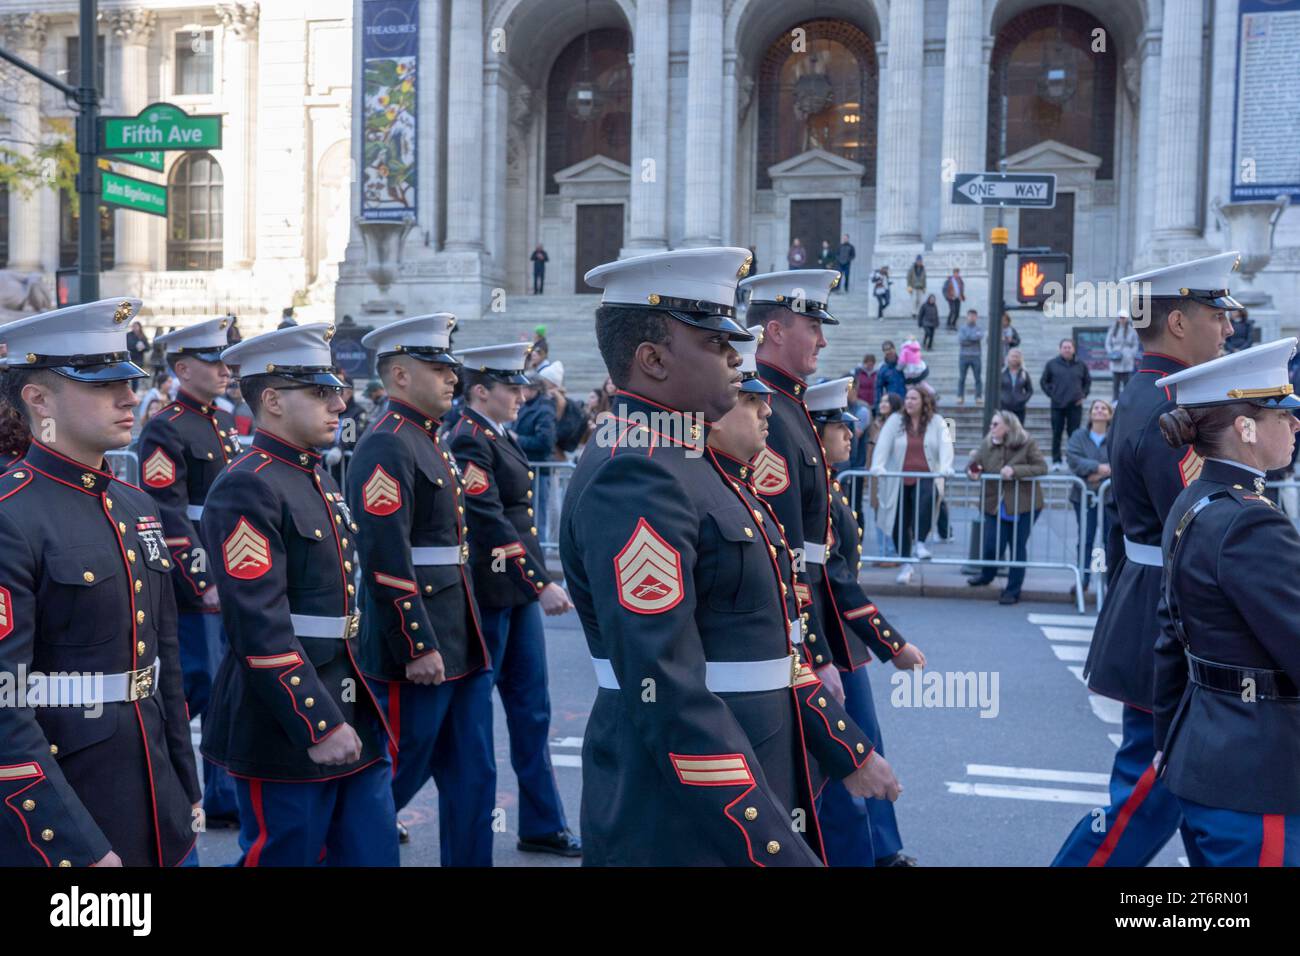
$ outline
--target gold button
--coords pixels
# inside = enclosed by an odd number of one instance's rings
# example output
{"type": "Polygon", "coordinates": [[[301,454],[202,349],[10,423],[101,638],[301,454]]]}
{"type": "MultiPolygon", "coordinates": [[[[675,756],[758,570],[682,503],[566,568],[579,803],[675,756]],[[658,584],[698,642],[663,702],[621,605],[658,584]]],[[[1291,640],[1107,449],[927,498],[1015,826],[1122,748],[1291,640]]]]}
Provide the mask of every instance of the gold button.
{"type": "Polygon", "coordinates": [[[126,526],[124,522],[118,522],[118,528],[120,533],[126,533],[126,526]]]}
{"type": "Polygon", "coordinates": [[[809,643],[815,643],[817,639],[815,634],[809,634],[808,639],[809,643]]]}
{"type": "Polygon", "coordinates": [[[136,616],[137,624],[143,624],[145,617],[145,612],[142,610],[138,610],[136,616]]]}
{"type": "Polygon", "coordinates": [[[762,523],[763,519],[761,512],[757,509],[753,509],[753,513],[755,518],[757,522],[762,523]]]}
{"type": "Polygon", "coordinates": [[[146,645],[144,641],[137,641],[137,655],[143,655],[146,649],[146,645]]]}
{"type": "Polygon", "coordinates": [[[291,686],[298,686],[301,682],[301,678],[297,675],[293,675],[290,679],[291,686]]]}
{"type": "Polygon", "coordinates": [[[345,548],[349,547],[348,546],[348,539],[344,537],[341,541],[341,546],[345,548]]]}
{"type": "Polygon", "coordinates": [[[41,831],[41,837],[45,842],[49,842],[53,840],[55,835],[54,830],[47,828],[41,831]]]}
{"type": "Polygon", "coordinates": [[[70,868],[72,865],[70,861],[66,859],[61,859],[58,865],[61,868],[70,868]]]}
{"type": "Polygon", "coordinates": [[[347,591],[349,595],[355,595],[355,589],[354,585],[350,584],[347,587],[347,591]]]}
{"type": "Polygon", "coordinates": [[[210,460],[214,460],[214,453],[212,452],[208,452],[206,457],[210,460]]]}
{"type": "Polygon", "coordinates": [[[533,498],[533,492],[530,488],[530,490],[528,490],[526,494],[526,498],[530,500],[533,498]]]}
{"type": "Polygon", "coordinates": [[[746,526],[743,530],[747,537],[748,538],[753,538],[754,534],[752,529],[746,526]]]}
{"type": "Polygon", "coordinates": [[[772,855],[778,854],[781,848],[779,842],[775,840],[771,840],[766,846],[767,852],[772,855]]]}
{"type": "Polygon", "coordinates": [[[769,551],[772,557],[776,557],[776,547],[769,545],[769,551]]]}
{"type": "Polygon", "coordinates": [[[340,524],[342,523],[342,519],[341,515],[336,514],[334,517],[335,517],[335,521],[340,524]]]}
{"type": "Polygon", "coordinates": [[[189,556],[187,552],[182,552],[179,556],[181,560],[186,560],[189,556]]]}
{"type": "Polygon", "coordinates": [[[818,705],[823,708],[827,707],[827,702],[825,697],[818,697],[818,705]]]}
{"type": "Polygon", "coordinates": [[[402,608],[405,610],[411,610],[411,603],[408,601],[404,601],[402,604],[402,608]]]}
{"type": "Polygon", "coordinates": [[[891,636],[891,632],[888,628],[883,631],[883,636],[887,638],[891,636]]]}
{"type": "Polygon", "coordinates": [[[317,729],[320,731],[324,731],[327,725],[326,721],[322,720],[317,723],[317,729]]]}
{"type": "Polygon", "coordinates": [[[530,507],[527,510],[527,515],[530,517],[534,516],[534,509],[530,507]]]}
{"type": "Polygon", "coordinates": [[[536,573],[532,570],[528,570],[527,572],[527,576],[530,577],[534,577],[536,573]]]}
{"type": "Polygon", "coordinates": [[[322,531],[319,529],[314,529],[314,533],[315,537],[319,539],[322,538],[322,531]]]}
{"type": "Polygon", "coordinates": [[[106,498],[105,501],[107,507],[110,511],[115,506],[112,500],[106,498]]]}
{"type": "Polygon", "coordinates": [[[263,460],[269,460],[268,455],[264,454],[260,454],[260,458],[263,460]]]}
{"type": "Polygon", "coordinates": [[[865,753],[865,746],[861,743],[856,744],[856,749],[859,754],[865,753]]]}
{"type": "Polygon", "coordinates": [[[207,586],[207,582],[203,580],[199,580],[199,587],[202,588],[206,588],[207,586]]]}
{"type": "Polygon", "coordinates": [[[751,821],[755,820],[758,815],[757,809],[753,807],[749,807],[745,809],[744,814],[746,820],[751,821]]]}
{"type": "Polygon", "coordinates": [[[354,522],[349,523],[350,530],[354,532],[354,533],[358,531],[358,525],[354,522]]]}
{"type": "Polygon", "coordinates": [[[837,721],[837,726],[839,730],[844,731],[846,728],[846,723],[842,720],[837,721]]]}
{"type": "Polygon", "coordinates": [[[314,698],[310,697],[306,697],[304,701],[304,705],[308,708],[314,707],[314,698]]]}
{"type": "Polygon", "coordinates": [[[534,526],[530,526],[530,533],[534,535],[537,535],[537,528],[534,526]]]}
{"type": "Polygon", "coordinates": [[[127,554],[129,561],[134,563],[136,559],[136,552],[132,549],[128,549],[127,554]]]}
{"type": "Polygon", "coordinates": [[[87,583],[93,583],[95,579],[93,572],[87,570],[83,574],[83,580],[87,583]]]}
{"type": "Polygon", "coordinates": [[[49,751],[52,756],[57,756],[59,749],[57,745],[51,744],[49,748],[49,751]]]}
{"type": "Polygon", "coordinates": [[[424,593],[429,594],[433,593],[433,587],[430,585],[426,585],[424,588],[424,593]]]}
{"type": "Polygon", "coordinates": [[[134,583],[134,588],[137,594],[141,591],[143,586],[142,581],[136,580],[134,583]]]}
{"type": "Polygon", "coordinates": [[[892,646],[894,650],[899,650],[900,646],[898,642],[893,642],[892,646]]]}
{"type": "Polygon", "coordinates": [[[166,559],[161,559],[162,566],[166,569],[170,568],[170,561],[166,559]]]}
{"type": "Polygon", "coordinates": [[[528,477],[530,480],[534,479],[535,475],[533,470],[529,470],[528,473],[528,477]]]}
{"type": "Polygon", "coordinates": [[[458,506],[458,513],[463,514],[464,514],[464,510],[465,510],[463,506],[458,506]]]}
{"type": "Polygon", "coordinates": [[[345,570],[349,572],[353,570],[353,566],[350,561],[344,560],[344,566],[345,570]]]}
{"type": "Polygon", "coordinates": [[[881,619],[878,617],[872,617],[872,625],[878,625],[881,623],[881,619]]]}
{"type": "Polygon", "coordinates": [[[416,645],[416,649],[419,650],[423,650],[425,646],[423,642],[418,642],[416,645]]]}
{"type": "Polygon", "coordinates": [[[423,426],[427,429],[432,427],[432,420],[426,419],[423,426]]]}
{"type": "Polygon", "coordinates": [[[810,632],[808,636],[811,640],[815,641],[816,637],[815,633],[810,632]]]}
{"type": "Polygon", "coordinates": [[[412,622],[410,626],[412,631],[416,631],[419,630],[419,622],[412,622]]]}
{"type": "Polygon", "coordinates": [[[31,799],[27,799],[23,801],[22,806],[24,810],[30,812],[36,808],[36,802],[31,799]]]}
{"type": "Polygon", "coordinates": [[[399,421],[403,420],[402,419],[400,414],[394,414],[394,420],[399,421]]]}
{"type": "Polygon", "coordinates": [[[812,456],[811,459],[811,463],[815,465],[817,462],[816,456],[812,456]]]}
{"type": "Polygon", "coordinates": [[[819,653],[815,658],[815,662],[819,664],[823,662],[823,656],[819,653]]]}

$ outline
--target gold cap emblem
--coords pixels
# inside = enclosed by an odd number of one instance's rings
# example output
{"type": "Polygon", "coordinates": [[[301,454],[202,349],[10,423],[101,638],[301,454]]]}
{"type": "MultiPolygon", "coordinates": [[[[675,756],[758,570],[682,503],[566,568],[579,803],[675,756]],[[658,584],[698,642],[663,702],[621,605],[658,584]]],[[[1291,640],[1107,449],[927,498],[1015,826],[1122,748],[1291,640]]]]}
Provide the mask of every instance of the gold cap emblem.
{"type": "Polygon", "coordinates": [[[130,301],[124,300],[117,306],[113,316],[113,320],[115,324],[119,324],[130,318],[132,309],[130,301]]]}
{"type": "Polygon", "coordinates": [[[736,274],[738,278],[743,278],[747,276],[753,261],[752,255],[748,255],[736,274]]]}
{"type": "Polygon", "coordinates": [[[229,324],[227,320],[223,319],[219,323],[219,330],[225,330],[229,324]]]}
{"type": "Polygon", "coordinates": [[[267,373],[273,373],[276,367],[274,363],[268,363],[266,366],[267,373]]]}
{"type": "Polygon", "coordinates": [[[87,471],[80,476],[80,479],[84,487],[88,489],[93,487],[95,483],[95,476],[87,471]]]}
{"type": "Polygon", "coordinates": [[[331,341],[335,333],[335,327],[331,323],[323,333],[323,338],[326,343],[331,341]]]}
{"type": "Polygon", "coordinates": [[[657,305],[660,303],[661,299],[659,295],[654,293],[648,294],[647,300],[650,305],[657,305]]]}

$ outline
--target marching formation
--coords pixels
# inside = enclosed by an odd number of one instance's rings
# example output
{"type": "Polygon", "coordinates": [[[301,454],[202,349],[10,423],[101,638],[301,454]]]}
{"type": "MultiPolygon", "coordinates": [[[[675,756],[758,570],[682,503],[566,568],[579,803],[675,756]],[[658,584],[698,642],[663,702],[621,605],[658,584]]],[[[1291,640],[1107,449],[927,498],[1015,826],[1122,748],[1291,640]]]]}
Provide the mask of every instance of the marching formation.
{"type": "MultiPolygon", "coordinates": [[[[0,482],[0,667],[26,695],[0,712],[0,865],[198,865],[195,834],[222,821],[238,827],[243,866],[397,866],[406,833],[396,815],[431,778],[438,792],[441,864],[491,866],[497,811],[492,688],[501,696],[519,788],[518,848],[584,859],[585,865],[911,866],[893,807],[904,790],[885,756],[867,667],[873,657],[907,670],[928,662],[861,588],[858,517],[831,470],[850,456],[849,379],[814,382],[837,271],[801,270],[749,277],[747,250],[703,247],[617,260],[585,275],[602,293],[595,338],[615,388],[611,412],[580,458],[559,519],[563,587],[548,571],[536,531],[533,470],[512,433],[529,346],[515,343],[452,353],[450,313],[396,320],[365,336],[390,399],[356,444],[343,488],[321,464],[345,408],[326,324],[291,326],[225,347],[225,319],[200,323],[160,338],[181,392],[140,434],[141,488],[113,477],[104,455],[129,443],[135,404],[125,334],[141,303],[127,298],[75,306],[1,325],[0,405],[16,440],[0,482]],[[550,710],[543,617],[577,610],[598,685],[583,741],[581,840],[569,829],[549,757],[550,710]],[[257,427],[246,449],[215,402],[235,374],[257,427]],[[190,718],[202,718],[202,790],[190,736],[190,718]],[[459,384],[462,416],[444,426],[459,384]],[[744,323],[736,312],[738,289],[749,293],[744,323]]],[[[1149,284],[1144,365],[1123,392],[1114,430],[1110,589],[1087,663],[1091,689],[1124,702],[1124,735],[1111,779],[1112,806],[1081,821],[1056,858],[1057,865],[1144,865],[1179,828],[1194,865],[1300,863],[1300,657],[1289,617],[1296,574],[1257,575],[1260,557],[1300,570],[1300,536],[1261,492],[1264,472],[1289,459],[1298,425],[1286,369],[1294,338],[1221,358],[1233,252],[1125,279],[1149,284]]]]}

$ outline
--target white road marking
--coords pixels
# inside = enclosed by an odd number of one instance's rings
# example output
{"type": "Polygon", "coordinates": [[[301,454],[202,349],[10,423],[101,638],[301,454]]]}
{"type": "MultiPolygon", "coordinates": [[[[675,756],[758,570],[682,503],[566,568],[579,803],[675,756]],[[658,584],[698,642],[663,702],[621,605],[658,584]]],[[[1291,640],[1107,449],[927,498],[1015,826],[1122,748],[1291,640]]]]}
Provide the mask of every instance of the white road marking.
{"type": "Polygon", "coordinates": [[[1104,722],[1111,724],[1121,724],[1123,707],[1121,702],[1094,694],[1090,694],[1089,702],[1095,715],[1104,722]]]}
{"type": "Polygon", "coordinates": [[[976,796],[1077,804],[1094,807],[1106,806],[1110,803],[1108,793],[1067,789],[980,783],[969,783],[944,781],[949,793],[976,796]]]}
{"type": "Polygon", "coordinates": [[[1108,736],[1113,743],[1118,748],[1122,743],[1122,734],[1118,733],[1109,733],[1108,736]]]}
{"type": "Polygon", "coordinates": [[[1028,615],[1028,622],[1036,625],[1047,625],[1085,628],[1093,628],[1097,622],[1097,616],[1077,615],[1061,615],[1032,613],[1028,615]]]}
{"type": "Polygon", "coordinates": [[[1092,636],[1092,630],[1081,628],[1067,628],[1048,626],[1042,626],[1043,633],[1050,640],[1090,643],[1092,636]]]}
{"type": "Polygon", "coordinates": [[[1058,658],[1063,661],[1086,661],[1088,654],[1088,648],[1083,646],[1071,645],[1052,645],[1052,650],[1058,658]]]}
{"type": "Polygon", "coordinates": [[[1081,666],[1072,665],[1067,669],[1082,683],[1086,684],[1086,680],[1083,674],[1083,667],[1081,666]]]}
{"type": "Polygon", "coordinates": [[[967,776],[978,776],[1043,781],[1063,783],[1090,784],[1105,786],[1109,780],[1109,774],[1102,773],[1015,767],[994,765],[968,764],[966,770],[967,776]]]}
{"type": "Polygon", "coordinates": [[[554,748],[570,748],[581,749],[583,742],[583,737],[562,737],[550,740],[550,746],[554,748]]]}
{"type": "Polygon", "coordinates": [[[582,759],[580,755],[570,754],[552,754],[551,759],[553,766],[562,767],[575,767],[580,768],[582,765],[582,759]]]}

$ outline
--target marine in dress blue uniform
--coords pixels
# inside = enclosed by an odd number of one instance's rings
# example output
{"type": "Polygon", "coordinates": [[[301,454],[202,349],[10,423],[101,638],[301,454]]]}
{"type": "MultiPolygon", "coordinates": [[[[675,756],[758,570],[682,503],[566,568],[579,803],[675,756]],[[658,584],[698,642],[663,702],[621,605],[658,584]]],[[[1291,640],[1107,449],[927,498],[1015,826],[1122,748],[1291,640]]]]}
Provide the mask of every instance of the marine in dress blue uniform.
{"type": "MultiPolygon", "coordinates": [[[[191,718],[205,714],[213,678],[225,652],[226,642],[221,629],[220,606],[208,562],[212,551],[199,538],[198,527],[207,493],[223,467],[239,453],[234,417],[213,403],[224,391],[230,374],[219,356],[225,347],[229,318],[216,318],[156,337],[155,344],[162,347],[169,366],[182,380],[175,402],[147,421],[141,431],[138,446],[142,486],[156,500],[173,566],[173,582],[177,600],[180,648],[188,711],[191,718]]],[[[204,823],[238,822],[233,783],[220,767],[204,762],[204,823]]]]}
{"type": "Polygon", "coordinates": [[[509,343],[466,350],[460,354],[466,403],[464,413],[450,433],[450,446],[462,472],[469,529],[470,561],[483,632],[507,723],[512,763],[519,785],[519,849],[528,852],[547,852],[570,857],[581,856],[581,841],[569,830],[550,758],[550,706],[542,613],[555,614],[572,609],[567,594],[548,575],[537,533],[534,483],[536,476],[523,450],[505,424],[517,414],[521,387],[529,381],[523,372],[529,344],[509,343]]]}
{"type": "Polygon", "coordinates": [[[358,659],[395,735],[393,789],[394,803],[400,811],[432,776],[438,789],[441,863],[445,866],[492,865],[492,817],[496,788],[491,722],[491,674],[466,566],[469,554],[462,482],[453,458],[439,437],[440,418],[450,406],[458,362],[447,349],[454,315],[438,313],[392,322],[367,334],[361,343],[375,353],[389,397],[385,412],[358,442],[348,472],[347,500],[359,527],[357,535],[361,574],[361,626],[358,659]]]}
{"type": "MultiPolygon", "coordinates": [[[[860,582],[861,530],[847,495],[838,481],[831,477],[831,530],[825,572],[836,614],[823,622],[824,637],[835,650],[849,713],[875,742],[878,752],[884,752],[867,665],[873,655],[900,668],[925,665],[926,659],[919,649],[909,643],[863,590],[860,582]]],[[[833,782],[822,796],[821,815],[830,865],[867,865],[916,866],[916,859],[902,852],[893,802],[885,799],[853,797],[841,783],[833,782]]],[[[839,462],[827,450],[826,431],[832,428],[847,429],[850,444],[857,421],[847,410],[847,390],[852,378],[839,378],[808,387],[804,399],[819,434],[828,468],[839,462]]]]}
{"type": "Polygon", "coordinates": [[[327,344],[333,328],[318,322],[267,333],[228,347],[222,359],[238,369],[242,391],[258,422],[251,449],[228,466],[210,490],[202,519],[202,537],[211,542],[229,649],[214,682],[209,721],[204,725],[202,753],[236,777],[243,866],[398,865],[398,843],[388,747],[395,743],[358,664],[354,537],[359,527],[316,450],[331,441],[343,403],[327,344]]]}
{"type": "MultiPolygon", "coordinates": [[[[1094,632],[1084,672],[1090,691],[1122,702],[1122,742],[1116,754],[1109,787],[1110,807],[1093,809],[1080,820],[1052,862],[1058,866],[1145,866],[1180,827],[1178,803],[1157,779],[1152,763],[1157,746],[1152,718],[1154,645],[1160,629],[1156,616],[1161,576],[1160,540],[1172,502],[1199,474],[1202,461],[1192,448],[1175,450],[1162,439],[1159,417],[1174,408],[1172,393],[1156,384],[1161,377],[1216,356],[1230,328],[1224,310],[1240,307],[1229,293],[1228,282],[1238,254],[1226,253],[1124,278],[1134,295],[1132,315],[1147,318],[1138,331],[1145,350],[1143,363],[1120,395],[1110,433],[1112,532],[1107,548],[1109,590],[1094,632]]],[[[1184,843],[1193,858],[1197,849],[1184,831],[1184,843]]]]}
{"type": "Polygon", "coordinates": [[[1265,471],[1289,463],[1300,405],[1288,380],[1287,365],[1297,340],[1290,338],[1226,356],[1164,378],[1157,385],[1175,388],[1179,410],[1166,421],[1173,445],[1190,438],[1206,460],[1199,476],[1175,500],[1161,539],[1164,571],[1155,667],[1155,734],[1163,750],[1158,777],[1176,798],[1201,861],[1208,866],[1300,866],[1300,632],[1294,615],[1300,593],[1300,537],[1290,519],[1264,494],[1265,471]]]}
{"type": "Polygon", "coordinates": [[[736,404],[739,357],[727,342],[750,337],[734,320],[735,281],[751,263],[744,249],[685,249],[597,266],[585,279],[605,292],[595,325],[600,349],[619,391],[604,429],[589,441],[572,480],[561,520],[561,557],[593,659],[599,688],[584,738],[582,827],[585,865],[679,865],[800,866],[822,863],[810,751],[827,777],[864,777],[889,769],[793,648],[800,631],[788,560],[774,515],[737,479],[749,465],[739,458],[726,469],[708,444],[708,412],[719,417],[736,404]],[[671,407],[631,388],[674,394],[707,414],[671,407]]]}
{"type": "Polygon", "coordinates": [[[127,359],[126,331],[141,302],[115,299],[75,306],[11,322],[0,329],[0,342],[8,347],[0,379],[8,415],[23,409],[55,426],[48,444],[32,439],[26,453],[0,479],[0,672],[11,675],[25,695],[0,707],[0,866],[81,866],[118,861],[127,866],[173,866],[190,857],[196,834],[193,813],[200,794],[184,701],[169,558],[157,505],[141,489],[115,479],[101,456],[108,449],[127,445],[136,399],[126,382],[146,374],[127,359]],[[80,680],[76,675],[104,675],[97,681],[80,680]]]}

